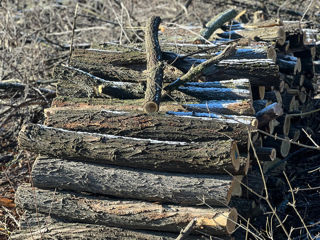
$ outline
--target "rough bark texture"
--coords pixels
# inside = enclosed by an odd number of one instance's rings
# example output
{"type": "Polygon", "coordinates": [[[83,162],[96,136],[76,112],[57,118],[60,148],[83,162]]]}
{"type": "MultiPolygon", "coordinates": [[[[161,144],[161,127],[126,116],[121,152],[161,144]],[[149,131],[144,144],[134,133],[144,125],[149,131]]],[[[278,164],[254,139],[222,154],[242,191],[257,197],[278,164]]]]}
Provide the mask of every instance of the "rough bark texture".
{"type": "Polygon", "coordinates": [[[286,35],[284,30],[282,26],[275,26],[273,27],[258,28],[250,29],[246,29],[238,30],[230,32],[225,32],[221,34],[217,34],[220,36],[227,39],[230,34],[232,39],[242,38],[246,38],[259,41],[274,42],[275,42],[280,45],[283,45],[286,39],[286,35]]]}
{"type": "Polygon", "coordinates": [[[30,124],[23,127],[19,135],[19,144],[21,148],[43,154],[47,154],[58,157],[101,163],[155,170],[163,171],[193,173],[225,173],[225,168],[236,172],[239,165],[237,148],[235,140],[225,139],[224,135],[212,142],[195,143],[164,141],[116,136],[102,134],[71,131],[57,128],[53,128],[40,125],[30,124]]]}
{"type": "Polygon", "coordinates": [[[203,42],[203,38],[205,39],[209,39],[212,34],[216,30],[222,26],[227,22],[230,21],[237,16],[237,11],[234,9],[229,9],[219,14],[212,19],[206,24],[206,28],[205,28],[200,31],[200,36],[201,34],[202,38],[197,38],[193,41],[198,42],[203,42]]]}
{"type": "Polygon", "coordinates": [[[158,29],[161,21],[160,17],[151,17],[147,23],[146,28],[145,37],[147,64],[148,77],[147,78],[147,86],[145,94],[145,99],[144,108],[145,112],[150,113],[159,111],[159,106],[161,98],[161,94],[163,78],[163,69],[164,65],[161,63],[162,59],[162,54],[159,43],[158,36],[158,29]]]}
{"type": "Polygon", "coordinates": [[[69,67],[60,67],[55,69],[55,78],[58,79],[57,92],[57,96],[66,96],[83,98],[98,97],[102,97],[106,96],[111,97],[126,99],[143,98],[145,89],[145,84],[141,83],[117,82],[111,81],[107,81],[103,79],[87,73],[81,70],[69,67]]]}
{"type": "Polygon", "coordinates": [[[259,128],[264,126],[268,124],[271,120],[275,119],[283,114],[283,110],[281,104],[277,103],[274,103],[270,105],[256,113],[256,116],[258,120],[258,124],[259,128]]]}
{"type": "Polygon", "coordinates": [[[240,150],[247,149],[247,125],[239,123],[232,123],[212,118],[199,118],[172,116],[160,114],[155,114],[149,115],[139,112],[124,112],[82,108],[67,108],[50,108],[45,110],[46,120],[45,124],[52,127],[62,128],[70,130],[96,132],[107,134],[148,139],[149,138],[166,141],[177,141],[194,142],[213,141],[216,139],[221,139],[224,135],[226,140],[229,138],[236,140],[240,150]]]}
{"type": "Polygon", "coordinates": [[[52,216],[68,221],[73,222],[88,223],[113,227],[123,227],[128,229],[141,230],[150,230],[174,232],[179,232],[181,228],[185,227],[192,218],[201,218],[216,221],[216,225],[211,228],[211,235],[224,235],[232,233],[236,225],[230,222],[237,219],[237,214],[235,209],[231,210],[224,208],[212,208],[214,209],[195,207],[182,207],[174,205],[164,205],[139,201],[116,200],[103,197],[83,195],[69,192],[44,190],[30,187],[24,185],[20,187],[16,193],[16,201],[19,206],[29,210],[35,211],[35,203],[39,212],[46,214],[51,213],[52,216]]]}
{"type": "Polygon", "coordinates": [[[87,163],[76,161],[70,161],[62,159],[56,159],[48,157],[39,157],[34,164],[32,171],[34,186],[41,188],[57,188],[81,192],[88,192],[123,198],[138,199],[149,201],[155,201],[167,203],[174,203],[182,205],[195,205],[201,203],[202,197],[210,206],[223,206],[229,202],[232,195],[241,195],[238,186],[234,186],[233,178],[227,175],[195,175],[157,172],[106,165],[104,166],[92,163],[87,163]]]}
{"type": "Polygon", "coordinates": [[[231,115],[248,115],[252,116],[255,112],[252,106],[252,101],[250,100],[235,100],[217,101],[211,100],[213,101],[208,101],[203,103],[197,104],[187,104],[183,105],[187,110],[191,111],[200,112],[213,113],[231,115]]]}
{"type": "Polygon", "coordinates": [[[242,59],[240,60],[224,60],[215,65],[211,66],[212,67],[206,69],[203,74],[206,76],[206,81],[213,81],[229,79],[236,78],[248,78],[252,86],[265,86],[269,88],[273,85],[278,90],[280,86],[280,82],[279,71],[278,67],[273,61],[266,59],[242,59]]]}
{"type": "MultiPolygon", "coordinates": [[[[194,68],[190,68],[188,72],[180,78],[179,78],[174,82],[168,85],[163,89],[170,92],[186,82],[190,82],[194,81],[201,76],[209,69],[215,64],[219,63],[222,60],[234,54],[236,50],[234,45],[230,45],[223,50],[219,55],[213,57],[206,61],[201,63],[195,67],[194,68]]],[[[179,68],[178,66],[175,67],[179,68]]]]}

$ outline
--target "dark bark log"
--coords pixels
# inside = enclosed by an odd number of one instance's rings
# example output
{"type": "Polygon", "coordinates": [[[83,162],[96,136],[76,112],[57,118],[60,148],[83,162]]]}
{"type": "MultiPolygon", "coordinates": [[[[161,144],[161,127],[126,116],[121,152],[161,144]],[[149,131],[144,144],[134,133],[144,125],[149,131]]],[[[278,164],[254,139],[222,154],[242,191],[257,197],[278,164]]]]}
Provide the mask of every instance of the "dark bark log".
{"type": "Polygon", "coordinates": [[[230,139],[226,140],[224,135],[212,142],[194,143],[153,140],[92,133],[70,131],[58,128],[53,128],[40,125],[30,124],[23,127],[19,135],[19,144],[22,148],[39,153],[64,158],[75,159],[90,162],[94,162],[147,169],[162,171],[193,173],[217,173],[224,174],[226,168],[234,172],[239,171],[240,164],[238,161],[238,150],[236,142],[230,139]]]}
{"type": "Polygon", "coordinates": [[[204,76],[206,76],[206,81],[215,81],[228,79],[237,78],[241,77],[249,79],[252,86],[266,86],[269,90],[272,85],[275,89],[280,89],[280,80],[278,67],[273,61],[265,59],[259,59],[255,60],[251,59],[244,59],[240,60],[224,60],[213,66],[212,66],[204,71],[204,76]]]}
{"type": "Polygon", "coordinates": [[[271,147],[276,149],[277,153],[278,154],[282,157],[286,157],[289,154],[291,145],[290,140],[289,138],[282,135],[278,135],[278,137],[280,137],[286,139],[285,141],[283,140],[279,140],[272,137],[266,137],[263,142],[263,145],[267,147],[271,147]]]}
{"type": "MultiPolygon", "coordinates": [[[[24,185],[20,187],[16,193],[16,201],[19,206],[29,210],[35,211],[35,203],[39,212],[46,214],[51,213],[51,215],[67,221],[94,224],[112,227],[121,227],[134,230],[150,230],[174,232],[178,233],[180,229],[186,226],[191,219],[196,218],[202,218],[208,221],[212,220],[216,222],[215,226],[202,224],[202,227],[210,227],[211,234],[216,235],[229,235],[234,231],[236,224],[231,221],[237,221],[237,213],[235,209],[217,208],[212,209],[197,207],[182,207],[175,205],[164,205],[139,201],[116,200],[103,197],[91,196],[61,191],[55,191],[36,189],[24,185]]],[[[201,227],[200,222],[198,222],[197,229],[201,227]]]]}
{"type": "Polygon", "coordinates": [[[266,107],[271,103],[267,101],[269,100],[261,99],[263,100],[257,100],[253,101],[253,106],[254,112],[258,112],[266,107]]]}
{"type": "Polygon", "coordinates": [[[301,62],[299,58],[298,57],[296,61],[289,61],[281,59],[279,59],[278,58],[277,63],[279,67],[279,71],[286,74],[294,75],[301,72],[301,62]]]}
{"type": "Polygon", "coordinates": [[[196,80],[197,79],[201,76],[209,69],[215,64],[229,56],[234,54],[235,52],[235,45],[229,45],[219,55],[215,56],[204,62],[203,62],[195,67],[189,69],[189,71],[184,75],[180,78],[165,87],[164,90],[169,91],[169,92],[176,89],[177,88],[187,82],[191,82],[196,80]]]}
{"type": "Polygon", "coordinates": [[[273,91],[265,92],[265,97],[263,98],[271,102],[277,102],[281,104],[282,104],[282,98],[280,92],[276,90],[273,91]]]}
{"type": "Polygon", "coordinates": [[[158,36],[158,29],[161,21],[160,17],[151,17],[147,23],[146,27],[145,36],[146,51],[148,76],[147,79],[147,86],[145,94],[144,110],[148,113],[159,112],[159,106],[161,98],[161,94],[163,78],[163,69],[164,65],[162,63],[162,54],[159,43],[158,36]]]}
{"type": "Polygon", "coordinates": [[[281,104],[277,103],[273,103],[260,111],[256,113],[256,117],[258,120],[258,127],[260,128],[264,126],[269,123],[269,121],[275,119],[283,114],[283,110],[281,104]]]}
{"type": "Polygon", "coordinates": [[[66,96],[84,98],[109,96],[110,97],[130,99],[143,98],[144,94],[145,86],[143,83],[138,83],[120,82],[108,81],[85,72],[81,70],[69,67],[65,67],[61,68],[57,68],[55,71],[55,76],[59,81],[57,87],[57,96],[66,96]]]}
{"type": "Polygon", "coordinates": [[[159,114],[148,115],[140,112],[124,112],[82,108],[53,108],[45,109],[46,120],[45,124],[52,127],[61,128],[78,131],[98,132],[99,133],[123,136],[141,138],[147,139],[152,138],[157,140],[170,141],[200,142],[207,141],[214,141],[217,139],[222,139],[224,135],[226,140],[230,138],[238,142],[238,146],[241,151],[247,148],[247,125],[239,123],[231,123],[212,118],[199,118],[172,116],[159,114]]]}
{"type": "Polygon", "coordinates": [[[56,188],[81,192],[87,192],[122,198],[137,199],[149,201],[154,201],[166,203],[174,203],[182,205],[198,205],[204,198],[206,203],[212,206],[226,206],[223,204],[228,204],[232,196],[241,196],[242,194],[240,186],[230,175],[197,175],[157,172],[107,165],[103,166],[98,164],[45,157],[39,157],[36,161],[32,170],[32,174],[34,186],[41,188],[56,188]]]}
{"type": "Polygon", "coordinates": [[[202,38],[198,38],[198,36],[194,41],[194,42],[199,43],[203,42],[203,38],[205,39],[209,39],[210,37],[214,32],[216,30],[222,26],[227,22],[230,21],[237,16],[237,11],[234,9],[229,9],[219,14],[213,18],[206,24],[206,28],[202,29],[200,32],[200,34],[202,38]]]}
{"type": "Polygon", "coordinates": [[[276,149],[268,147],[259,147],[255,149],[259,160],[262,161],[272,161],[276,159],[276,149]]]}

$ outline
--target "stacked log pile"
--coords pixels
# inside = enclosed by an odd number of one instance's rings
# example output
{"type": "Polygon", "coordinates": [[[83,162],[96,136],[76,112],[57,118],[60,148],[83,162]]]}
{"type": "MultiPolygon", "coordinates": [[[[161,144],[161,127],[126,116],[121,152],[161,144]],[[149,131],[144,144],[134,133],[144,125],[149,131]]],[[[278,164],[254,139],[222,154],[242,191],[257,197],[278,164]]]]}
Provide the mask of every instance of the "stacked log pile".
{"type": "MultiPolygon", "coordinates": [[[[237,225],[247,225],[238,219],[238,215],[247,218],[254,217],[261,213],[260,199],[249,191],[247,187],[261,195],[265,190],[260,176],[255,168],[258,161],[266,172],[272,172],[281,161],[292,151],[291,141],[303,140],[301,131],[312,118],[307,112],[312,110],[312,100],[315,93],[314,67],[315,47],[310,34],[312,30],[297,28],[295,22],[272,21],[253,25],[238,24],[220,26],[226,30],[216,34],[221,37],[217,42],[230,42],[230,38],[240,39],[237,46],[231,45],[225,49],[221,44],[212,48],[207,45],[191,43],[175,45],[167,42],[158,42],[159,18],[153,18],[147,23],[146,40],[146,52],[137,51],[141,46],[126,48],[120,46],[121,52],[113,50],[113,45],[104,49],[74,50],[69,66],[58,67],[55,71],[55,76],[59,81],[57,87],[57,97],[50,108],[45,110],[46,120],[45,125],[28,124],[24,126],[19,135],[20,147],[40,154],[32,169],[33,187],[22,185],[16,193],[16,203],[27,211],[21,226],[45,226],[50,216],[50,236],[58,234],[60,228],[67,237],[86,231],[99,239],[99,228],[106,235],[140,239],[173,239],[190,223],[193,230],[191,239],[198,239],[200,233],[231,240],[237,225]],[[180,55],[172,51],[179,47],[180,55]],[[197,54],[188,55],[198,49],[197,54]]],[[[16,239],[22,238],[18,233],[16,239]]]]}

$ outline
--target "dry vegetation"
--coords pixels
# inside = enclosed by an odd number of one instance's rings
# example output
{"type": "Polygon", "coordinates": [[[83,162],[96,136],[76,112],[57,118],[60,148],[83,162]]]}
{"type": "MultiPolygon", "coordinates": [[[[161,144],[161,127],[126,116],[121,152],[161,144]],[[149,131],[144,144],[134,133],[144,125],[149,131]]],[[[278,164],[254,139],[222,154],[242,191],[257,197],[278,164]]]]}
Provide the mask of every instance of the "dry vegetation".
{"type": "MultiPolygon", "coordinates": [[[[18,221],[21,213],[16,209],[13,201],[16,188],[19,184],[30,181],[30,169],[35,156],[17,148],[16,138],[22,124],[30,122],[40,124],[43,120],[43,109],[49,106],[55,90],[55,80],[52,76],[53,67],[68,60],[71,38],[75,47],[96,46],[112,41],[122,44],[133,42],[141,42],[143,38],[143,27],[148,17],[154,14],[160,15],[165,23],[202,25],[216,13],[234,6],[248,10],[243,20],[249,20],[255,10],[263,10],[269,18],[278,14],[285,20],[306,18],[319,26],[320,20],[320,1],[279,1],[229,0],[223,1],[193,0],[178,0],[174,1],[162,0],[157,1],[119,0],[78,1],[77,19],[74,18],[77,1],[65,0],[50,1],[46,0],[2,0],[0,6],[0,83],[18,82],[24,86],[24,90],[10,89],[0,89],[0,165],[1,169],[0,182],[0,239],[6,239],[14,229],[18,227],[18,221]],[[73,25],[76,19],[76,27],[73,34],[73,25]]],[[[308,222],[299,222],[300,226],[292,226],[301,231],[302,240],[319,233],[319,216],[316,210],[313,216],[309,215],[308,222]],[[312,229],[309,233],[306,228],[312,229]],[[304,224],[310,225],[305,228],[304,224]]],[[[315,155],[313,164],[308,169],[310,178],[319,178],[319,161],[320,155],[315,155]]],[[[268,221],[275,221],[272,213],[266,221],[267,228],[263,236],[273,238],[273,229],[268,229],[268,221]]],[[[301,193],[297,199],[304,199],[303,204],[311,200],[307,190],[295,191],[301,193]]],[[[294,202],[294,195],[288,194],[288,202],[294,202]]],[[[304,181],[298,178],[294,181],[304,181]]],[[[315,153],[307,152],[310,156],[315,153]]],[[[315,193],[319,198],[319,191],[315,193]]],[[[301,166],[302,171],[307,171],[301,166]]],[[[308,188],[308,183],[303,184],[308,188]]],[[[307,210],[304,214],[311,212],[307,210]]]]}

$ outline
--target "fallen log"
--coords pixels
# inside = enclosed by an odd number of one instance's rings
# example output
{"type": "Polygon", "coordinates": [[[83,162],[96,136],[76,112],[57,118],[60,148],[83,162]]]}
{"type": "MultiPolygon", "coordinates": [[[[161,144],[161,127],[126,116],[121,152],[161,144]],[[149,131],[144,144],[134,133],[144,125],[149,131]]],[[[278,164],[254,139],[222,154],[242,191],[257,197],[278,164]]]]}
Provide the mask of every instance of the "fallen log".
{"type": "Polygon", "coordinates": [[[228,175],[198,175],[156,172],[130,168],[119,167],[108,165],[102,165],[91,163],[86,163],[79,161],[73,161],[42,156],[39,156],[33,166],[32,173],[33,182],[34,186],[41,188],[56,188],[81,192],[86,192],[122,198],[133,199],[138,199],[148,201],[155,201],[165,203],[173,203],[181,205],[196,205],[205,202],[211,206],[224,206],[229,203],[232,196],[242,196],[240,184],[232,177],[228,175]]]}
{"type": "MultiPolygon", "coordinates": [[[[44,190],[23,185],[19,187],[16,193],[16,201],[19,206],[35,212],[35,203],[39,212],[43,214],[50,214],[61,219],[72,222],[79,222],[83,224],[94,224],[111,227],[117,227],[135,230],[152,230],[178,233],[180,229],[186,226],[190,220],[197,217],[197,223],[196,228],[205,227],[207,231],[216,236],[230,235],[235,229],[237,218],[237,212],[235,209],[219,208],[183,207],[175,205],[164,205],[139,201],[133,201],[113,199],[99,196],[90,196],[69,192],[44,190]],[[199,219],[204,219],[201,223],[199,219]]],[[[158,236],[162,234],[159,231],[158,236]]],[[[134,236],[132,231],[129,232],[134,236]]],[[[142,236],[144,232],[141,232],[142,236]]]]}
{"type": "Polygon", "coordinates": [[[182,86],[186,87],[203,88],[223,88],[238,89],[242,89],[246,90],[250,89],[250,83],[249,79],[244,79],[246,78],[242,79],[235,79],[218,81],[210,82],[187,82],[182,86]]]}
{"type": "Polygon", "coordinates": [[[154,140],[93,133],[71,131],[58,128],[47,127],[42,125],[30,124],[23,126],[19,134],[19,147],[42,154],[47,154],[58,157],[106,164],[113,164],[121,166],[136,167],[147,169],[162,171],[192,173],[217,173],[224,174],[226,168],[235,173],[239,170],[240,166],[238,148],[235,141],[222,135],[213,142],[194,143],[154,140]]]}
{"type": "Polygon", "coordinates": [[[271,147],[276,149],[277,153],[280,154],[281,157],[285,157],[289,155],[291,145],[290,140],[289,138],[282,135],[276,135],[287,140],[279,140],[272,137],[266,137],[263,141],[263,145],[267,147],[271,147]]]}
{"type": "Polygon", "coordinates": [[[161,21],[160,17],[151,17],[147,23],[145,34],[146,55],[147,59],[147,73],[148,71],[147,84],[144,99],[144,111],[148,113],[158,112],[161,98],[162,85],[163,79],[163,70],[164,66],[162,62],[162,54],[159,43],[158,36],[158,29],[161,21]]]}
{"type": "Polygon", "coordinates": [[[201,112],[218,114],[233,115],[247,115],[252,116],[255,112],[251,100],[245,99],[247,100],[230,100],[222,101],[216,100],[207,101],[203,103],[195,104],[184,104],[183,106],[187,111],[201,112]]]}
{"type": "Polygon", "coordinates": [[[193,142],[214,141],[217,139],[222,139],[224,135],[226,140],[230,138],[237,141],[240,151],[247,149],[247,137],[248,125],[239,123],[231,123],[225,120],[210,118],[199,118],[172,116],[160,114],[149,115],[139,112],[112,111],[103,109],[73,108],[66,107],[64,108],[50,108],[44,110],[46,118],[45,125],[52,127],[77,131],[98,132],[98,133],[147,139],[151,138],[164,141],[178,141],[193,142]]]}

